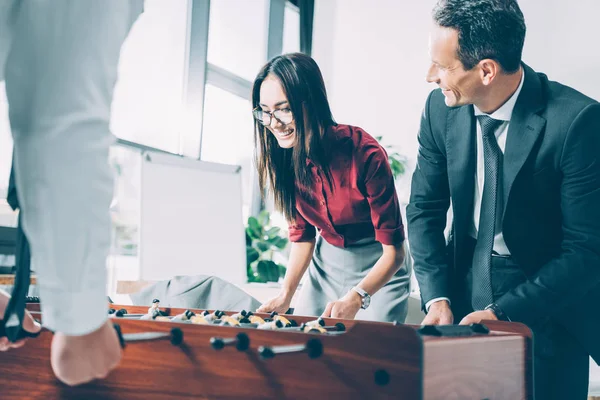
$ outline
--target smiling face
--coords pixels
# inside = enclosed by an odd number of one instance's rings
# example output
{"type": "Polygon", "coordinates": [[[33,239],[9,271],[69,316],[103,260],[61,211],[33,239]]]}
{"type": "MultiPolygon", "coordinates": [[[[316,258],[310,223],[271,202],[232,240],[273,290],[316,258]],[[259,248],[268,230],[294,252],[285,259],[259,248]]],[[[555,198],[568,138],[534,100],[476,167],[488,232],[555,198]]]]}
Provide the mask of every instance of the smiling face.
{"type": "Polygon", "coordinates": [[[463,65],[458,58],[458,32],[451,28],[441,27],[434,23],[430,34],[429,43],[429,48],[431,64],[426,77],[427,82],[436,84],[441,88],[445,98],[445,102],[448,107],[454,107],[476,103],[482,89],[482,84],[480,71],[478,65],[470,70],[465,70],[463,65]]]}
{"type": "Polygon", "coordinates": [[[260,88],[260,102],[259,106],[262,111],[271,115],[271,122],[266,126],[276,139],[280,147],[285,148],[290,148],[294,146],[296,142],[296,135],[295,122],[292,115],[291,106],[280,82],[277,78],[272,75],[268,75],[264,80],[260,88]],[[288,123],[284,122],[291,121],[288,123]]]}

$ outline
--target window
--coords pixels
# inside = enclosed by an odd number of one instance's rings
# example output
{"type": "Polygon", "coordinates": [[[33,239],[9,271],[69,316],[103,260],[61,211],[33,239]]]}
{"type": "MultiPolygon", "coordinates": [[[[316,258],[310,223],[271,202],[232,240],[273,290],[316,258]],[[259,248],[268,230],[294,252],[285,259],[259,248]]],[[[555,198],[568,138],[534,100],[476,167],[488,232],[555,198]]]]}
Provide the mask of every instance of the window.
{"type": "Polygon", "coordinates": [[[109,160],[115,176],[113,199],[110,208],[110,213],[113,227],[111,245],[111,254],[131,256],[137,255],[139,241],[138,236],[138,228],[140,215],[141,151],[118,145],[111,146],[109,160]]]}
{"type": "Polygon", "coordinates": [[[288,2],[285,7],[284,18],[283,45],[282,55],[283,54],[295,52],[300,52],[300,15],[298,7],[288,2]]]}
{"type": "Polygon", "coordinates": [[[201,160],[227,164],[240,165],[242,169],[243,201],[243,214],[245,220],[249,215],[250,206],[252,199],[252,185],[254,174],[254,166],[252,161],[253,153],[253,120],[250,101],[207,83],[205,91],[205,100],[201,160]]]}
{"type": "Polygon", "coordinates": [[[184,95],[187,45],[188,0],[178,0],[166,2],[161,0],[145,0],[144,13],[138,18],[122,48],[119,69],[119,78],[116,88],[112,107],[111,128],[114,134],[120,138],[175,153],[181,153],[180,136],[186,121],[183,104],[184,95]]]}
{"type": "Polygon", "coordinates": [[[210,16],[207,61],[244,79],[252,81],[266,60],[268,18],[269,2],[265,0],[212,0],[210,4],[210,16]]]}
{"type": "MultiPolygon", "coordinates": [[[[120,142],[111,148],[110,162],[115,172],[114,195],[110,210],[113,223],[110,270],[121,274],[136,262],[139,239],[141,154],[144,149],[160,150],[213,162],[242,166],[243,218],[258,212],[260,195],[256,189],[256,177],[253,161],[253,122],[250,99],[251,83],[268,58],[279,54],[300,51],[300,15],[298,6],[283,0],[145,0],[143,13],[135,23],[121,50],[119,73],[112,106],[111,129],[120,142]]],[[[0,81],[0,199],[6,198],[12,157],[12,142],[8,119],[8,108],[3,85],[0,81]]],[[[0,225],[4,225],[2,204],[0,200],[0,225]]]]}

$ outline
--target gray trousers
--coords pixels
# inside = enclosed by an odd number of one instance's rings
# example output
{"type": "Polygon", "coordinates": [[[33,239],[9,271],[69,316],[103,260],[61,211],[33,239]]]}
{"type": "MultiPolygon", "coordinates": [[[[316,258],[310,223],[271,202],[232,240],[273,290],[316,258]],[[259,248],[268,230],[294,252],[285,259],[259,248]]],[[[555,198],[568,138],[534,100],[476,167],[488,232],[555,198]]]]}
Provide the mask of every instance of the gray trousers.
{"type": "MultiPolygon", "coordinates": [[[[382,245],[373,238],[364,239],[346,248],[341,248],[330,244],[320,236],[317,241],[311,264],[308,270],[308,275],[302,287],[297,303],[294,308],[294,315],[318,316],[322,314],[328,302],[338,300],[346,294],[365,277],[383,253],[382,245]]],[[[405,261],[401,268],[387,284],[372,296],[370,306],[365,310],[359,310],[355,319],[363,320],[387,322],[397,321],[401,323],[405,320],[408,308],[408,300],[410,289],[410,269],[405,261]]]]}

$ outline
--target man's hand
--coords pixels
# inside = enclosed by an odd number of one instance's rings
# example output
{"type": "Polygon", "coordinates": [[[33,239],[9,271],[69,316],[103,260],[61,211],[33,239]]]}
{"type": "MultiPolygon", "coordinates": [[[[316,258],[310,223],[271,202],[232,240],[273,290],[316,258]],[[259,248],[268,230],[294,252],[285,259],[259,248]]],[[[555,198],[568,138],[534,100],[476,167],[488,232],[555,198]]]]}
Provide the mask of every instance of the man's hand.
{"type": "MultiPolygon", "coordinates": [[[[22,326],[25,330],[32,333],[38,333],[41,329],[41,325],[36,322],[28,311],[25,311],[24,318],[22,326]]],[[[27,339],[23,339],[18,341],[14,343],[10,342],[7,337],[2,337],[0,340],[0,351],[4,351],[8,350],[12,348],[18,348],[24,345],[27,339]]],[[[0,319],[1,321],[4,317],[6,307],[10,299],[10,295],[4,291],[0,289],[0,319]]]]}
{"type": "Polygon", "coordinates": [[[428,312],[421,325],[448,325],[453,323],[453,314],[448,301],[444,300],[440,300],[432,304],[431,305],[428,312]]]}
{"type": "Polygon", "coordinates": [[[339,300],[333,302],[329,302],[321,316],[322,317],[327,318],[354,319],[362,304],[362,300],[359,294],[352,290],[339,300]]]}
{"type": "Polygon", "coordinates": [[[283,291],[275,297],[270,299],[261,305],[256,311],[257,312],[265,313],[276,312],[279,314],[283,314],[287,312],[290,307],[292,297],[283,291]]]}
{"type": "Polygon", "coordinates": [[[490,310],[484,310],[480,311],[475,311],[471,313],[466,316],[460,321],[459,325],[467,325],[479,323],[483,320],[498,320],[495,314],[490,310]]]}
{"type": "Polygon", "coordinates": [[[70,336],[57,332],[54,336],[51,347],[51,364],[56,377],[66,384],[72,386],[82,384],[97,379],[105,378],[120,362],[122,355],[122,351],[116,331],[111,321],[106,321],[100,328],[90,334],[79,336],[70,336]]]}

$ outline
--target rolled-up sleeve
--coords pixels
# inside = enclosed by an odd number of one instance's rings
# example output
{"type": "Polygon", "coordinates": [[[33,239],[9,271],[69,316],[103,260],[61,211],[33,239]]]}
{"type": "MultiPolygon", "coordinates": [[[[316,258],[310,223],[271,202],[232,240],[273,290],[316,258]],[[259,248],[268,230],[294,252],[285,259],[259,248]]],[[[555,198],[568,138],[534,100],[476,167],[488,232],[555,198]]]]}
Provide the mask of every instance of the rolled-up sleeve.
{"type": "Polygon", "coordinates": [[[297,211],[296,216],[294,223],[289,224],[288,228],[289,234],[289,240],[292,242],[306,242],[315,239],[316,235],[316,231],[315,227],[311,224],[297,211]]]}
{"type": "Polygon", "coordinates": [[[383,244],[390,245],[397,245],[402,243],[405,237],[399,204],[395,188],[393,175],[384,149],[377,145],[373,144],[365,149],[364,154],[364,182],[368,200],[371,210],[371,217],[375,233],[375,239],[383,244]]]}

